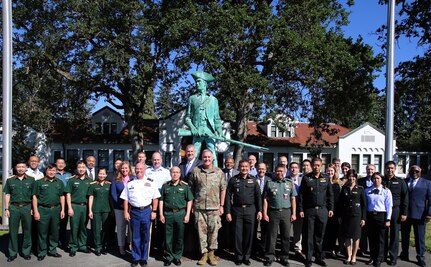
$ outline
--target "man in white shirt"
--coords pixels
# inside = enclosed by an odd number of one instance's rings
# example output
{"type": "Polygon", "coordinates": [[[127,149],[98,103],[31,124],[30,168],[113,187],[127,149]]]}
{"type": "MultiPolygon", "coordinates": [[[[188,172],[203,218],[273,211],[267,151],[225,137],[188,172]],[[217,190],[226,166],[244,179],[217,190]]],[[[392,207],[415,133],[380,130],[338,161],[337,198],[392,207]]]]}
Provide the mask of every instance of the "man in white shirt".
{"type": "Polygon", "coordinates": [[[253,176],[257,176],[257,171],[256,166],[257,160],[256,156],[251,154],[250,156],[249,154],[248,161],[250,165],[250,170],[249,174],[253,176]]]}
{"type": "Polygon", "coordinates": [[[44,178],[44,173],[38,169],[40,162],[40,160],[38,156],[33,155],[29,157],[28,164],[30,167],[26,170],[25,174],[32,177],[36,180],[38,180],[44,178]]]}
{"type": "Polygon", "coordinates": [[[92,179],[93,180],[97,180],[96,177],[96,173],[95,168],[96,160],[94,156],[88,156],[86,159],[87,173],[88,177],[92,179]]]}
{"type": "Polygon", "coordinates": [[[166,182],[171,180],[170,174],[169,170],[161,166],[162,161],[162,157],[160,152],[157,151],[152,154],[152,165],[151,167],[146,169],[145,172],[145,177],[146,177],[155,183],[158,189],[160,190],[163,184],[166,182]]]}
{"type": "Polygon", "coordinates": [[[131,223],[133,241],[132,242],[132,267],[138,266],[139,263],[142,266],[146,266],[148,258],[148,250],[149,246],[151,221],[156,218],[158,203],[158,199],[161,195],[155,183],[150,179],[144,176],[144,167],[142,163],[139,163],[135,166],[137,179],[128,182],[121,194],[120,198],[124,199],[124,216],[126,220],[131,223]]]}

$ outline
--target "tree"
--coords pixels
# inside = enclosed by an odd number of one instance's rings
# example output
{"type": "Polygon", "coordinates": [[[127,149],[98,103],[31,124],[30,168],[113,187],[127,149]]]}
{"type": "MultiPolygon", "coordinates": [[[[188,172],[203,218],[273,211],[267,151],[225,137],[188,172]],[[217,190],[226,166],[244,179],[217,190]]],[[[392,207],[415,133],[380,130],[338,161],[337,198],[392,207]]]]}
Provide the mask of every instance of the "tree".
{"type": "MultiPolygon", "coordinates": [[[[96,99],[103,97],[116,108],[124,110],[125,120],[128,124],[130,139],[135,155],[143,146],[143,118],[155,118],[154,97],[154,90],[168,80],[171,87],[179,77],[178,67],[175,63],[187,57],[188,37],[196,30],[193,22],[194,8],[188,1],[130,1],[108,0],[83,1],[77,0],[45,1],[38,0],[34,1],[20,0],[15,3],[14,10],[16,30],[15,41],[23,68],[29,68],[28,63],[33,62],[38,69],[43,61],[50,71],[54,71],[70,82],[78,92],[96,99]]],[[[187,59],[180,62],[187,65],[187,59]]]]}

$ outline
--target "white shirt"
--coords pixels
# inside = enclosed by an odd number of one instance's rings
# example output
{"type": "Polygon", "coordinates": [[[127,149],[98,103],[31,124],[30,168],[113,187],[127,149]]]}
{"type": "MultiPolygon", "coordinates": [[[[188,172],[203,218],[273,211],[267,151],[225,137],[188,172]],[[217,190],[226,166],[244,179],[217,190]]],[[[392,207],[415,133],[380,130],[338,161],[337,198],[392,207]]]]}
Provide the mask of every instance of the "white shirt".
{"type": "Polygon", "coordinates": [[[191,168],[195,160],[194,158],[193,160],[189,161],[188,162],[186,165],[186,175],[188,175],[191,171],[192,169],[191,168]]]}
{"type": "Polygon", "coordinates": [[[159,191],[155,183],[150,181],[145,177],[142,179],[136,179],[127,183],[126,187],[125,187],[120,196],[120,198],[128,201],[131,206],[136,207],[143,207],[147,206],[151,204],[153,199],[159,198],[161,196],[159,191]]]}
{"type": "Polygon", "coordinates": [[[154,169],[153,165],[152,167],[146,169],[145,173],[145,177],[150,179],[150,181],[152,180],[156,185],[158,189],[161,189],[164,183],[171,180],[170,172],[168,169],[161,167],[157,169],[154,169]]]}
{"type": "Polygon", "coordinates": [[[33,170],[30,168],[28,168],[25,173],[26,174],[29,176],[33,177],[36,181],[37,180],[44,178],[44,175],[39,169],[33,170]]]}
{"type": "Polygon", "coordinates": [[[89,169],[91,168],[87,168],[87,175],[94,180],[95,180],[96,177],[95,172],[95,168],[89,169]]]}

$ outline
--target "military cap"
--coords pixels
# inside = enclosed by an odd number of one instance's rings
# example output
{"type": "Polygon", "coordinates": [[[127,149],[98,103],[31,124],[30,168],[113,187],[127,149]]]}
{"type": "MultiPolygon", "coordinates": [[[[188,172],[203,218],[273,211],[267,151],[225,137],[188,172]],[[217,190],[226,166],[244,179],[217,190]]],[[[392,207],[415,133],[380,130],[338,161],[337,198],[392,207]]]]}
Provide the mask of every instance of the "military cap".
{"type": "Polygon", "coordinates": [[[210,74],[203,71],[195,71],[195,72],[191,74],[195,81],[200,78],[201,79],[205,80],[206,82],[210,82],[215,81],[215,78],[210,74]]]}

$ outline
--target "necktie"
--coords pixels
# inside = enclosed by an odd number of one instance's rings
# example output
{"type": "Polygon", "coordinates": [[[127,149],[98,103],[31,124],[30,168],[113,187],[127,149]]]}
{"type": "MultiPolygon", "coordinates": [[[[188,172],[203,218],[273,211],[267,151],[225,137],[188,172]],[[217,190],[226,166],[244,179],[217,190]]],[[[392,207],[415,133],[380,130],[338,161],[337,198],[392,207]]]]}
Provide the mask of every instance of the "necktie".
{"type": "Polygon", "coordinates": [[[94,180],[93,169],[89,169],[90,175],[89,173],[90,178],[94,180]]]}
{"type": "Polygon", "coordinates": [[[263,193],[264,185],[264,177],[259,179],[260,181],[260,189],[261,193],[263,193]]]}
{"type": "Polygon", "coordinates": [[[227,173],[227,181],[229,181],[231,177],[231,173],[230,169],[227,173]]]}
{"type": "Polygon", "coordinates": [[[409,191],[411,192],[414,188],[414,180],[411,180],[409,187],[409,191]]]}
{"type": "Polygon", "coordinates": [[[188,175],[190,171],[191,166],[191,162],[189,161],[186,166],[186,175],[188,175]]]}

